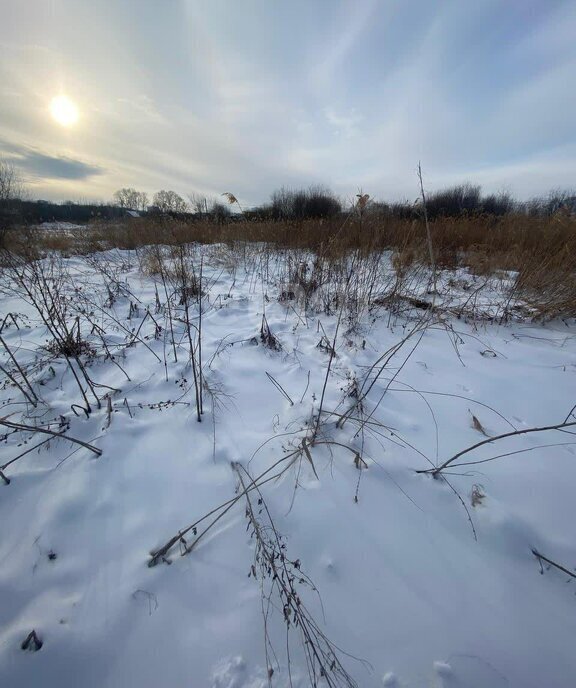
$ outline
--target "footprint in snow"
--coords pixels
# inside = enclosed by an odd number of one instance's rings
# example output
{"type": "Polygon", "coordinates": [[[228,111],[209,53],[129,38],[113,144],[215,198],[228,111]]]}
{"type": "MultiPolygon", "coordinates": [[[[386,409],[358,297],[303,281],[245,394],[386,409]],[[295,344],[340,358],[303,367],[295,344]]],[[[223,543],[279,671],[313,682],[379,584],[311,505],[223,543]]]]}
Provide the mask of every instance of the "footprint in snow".
{"type": "Polygon", "coordinates": [[[433,664],[434,671],[436,678],[436,684],[437,688],[445,688],[456,687],[457,683],[455,682],[452,667],[448,663],[441,661],[435,661],[433,664]]]}
{"type": "Polygon", "coordinates": [[[246,674],[246,663],[240,655],[235,657],[227,658],[221,661],[214,670],[211,678],[212,682],[211,684],[212,688],[241,688],[244,686],[246,674]]]}
{"type": "MultiPolygon", "coordinates": [[[[226,658],[220,661],[213,671],[211,678],[211,688],[269,688],[270,684],[267,671],[262,666],[255,666],[254,670],[249,670],[245,661],[242,656],[235,656],[226,658]]],[[[283,686],[294,685],[295,688],[300,685],[297,676],[293,676],[296,682],[291,684],[288,676],[285,676],[282,670],[278,674],[273,673],[275,679],[278,675],[279,682],[273,685],[283,686]]]]}
{"type": "Polygon", "coordinates": [[[338,573],[337,568],[333,559],[329,556],[324,556],[321,561],[324,568],[327,574],[332,577],[336,577],[338,573]]]}
{"type": "Polygon", "coordinates": [[[449,662],[437,661],[433,664],[436,682],[432,685],[436,688],[511,688],[507,678],[488,662],[477,656],[471,655],[459,654],[449,656],[449,662]]]}
{"type": "Polygon", "coordinates": [[[253,669],[249,669],[246,662],[241,655],[222,659],[216,666],[212,672],[210,686],[212,688],[270,688],[270,679],[273,675],[272,685],[278,688],[302,688],[309,685],[308,679],[295,668],[288,670],[284,667],[277,667],[268,677],[268,671],[260,665],[256,665],[253,669]]]}

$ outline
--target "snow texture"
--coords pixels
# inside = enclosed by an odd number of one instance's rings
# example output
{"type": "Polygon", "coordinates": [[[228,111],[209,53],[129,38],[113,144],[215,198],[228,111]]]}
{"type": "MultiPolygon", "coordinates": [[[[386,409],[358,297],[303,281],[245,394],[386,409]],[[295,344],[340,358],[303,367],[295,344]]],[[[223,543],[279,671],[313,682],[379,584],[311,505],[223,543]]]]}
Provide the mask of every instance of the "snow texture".
{"type": "MultiPolygon", "coordinates": [[[[10,688],[101,688],[179,686],[222,688],[260,688],[272,686],[310,686],[297,630],[290,630],[290,667],[286,653],[286,627],[276,599],[267,624],[274,653],[265,653],[260,581],[251,576],[255,543],[247,528],[244,502],[229,511],[188,555],[177,545],[156,567],[148,567],[149,555],[178,531],[234,496],[239,479],[230,462],[238,462],[255,477],[311,434],[331,355],[321,343],[322,333],[332,342],[339,313],[306,309],[297,298],[281,299],[280,253],[264,266],[256,251],[239,257],[225,247],[196,247],[196,267],[203,252],[202,353],[206,386],[203,421],[197,423],[184,324],[175,319],[179,358],[174,361],[164,296],[158,276],[145,276],[135,252],[119,251],[65,260],[62,268],[76,286],[69,300],[102,326],[115,360],[106,357],[101,341],[82,314],[81,331],[97,353],[84,356],[92,379],[119,391],[97,388],[100,397],[111,393],[110,415],[105,402],[87,416],[70,407],[83,401],[66,359],[47,350],[50,337],[38,314],[6,273],[1,279],[0,324],[8,314],[2,335],[43,402],[34,410],[7,377],[0,386],[1,417],[15,422],[69,421],[66,433],[102,449],[101,457],[63,439],[52,439],[5,469],[10,485],[0,485],[0,685],[10,688]],[[263,311],[281,350],[264,346],[259,337],[263,311]],[[23,652],[20,646],[33,628],[44,644],[37,652],[23,652]],[[115,298],[110,299],[102,266],[114,275],[115,298]],[[158,336],[147,309],[163,328],[158,336]],[[156,311],[156,288],[163,306],[156,311]]],[[[576,326],[571,322],[539,323],[457,319],[446,312],[393,357],[363,403],[366,425],[351,421],[336,428],[337,416],[326,415],[320,435],[340,444],[310,447],[314,466],[305,458],[261,490],[291,560],[297,559],[320,593],[302,586],[301,597],[327,637],[346,653],[338,656],[360,687],[568,688],[576,682],[576,581],[535,559],[533,548],[572,571],[576,565],[575,521],[576,449],[570,433],[527,434],[482,446],[461,461],[486,459],[520,449],[524,452],[448,471],[448,481],[417,473],[490,436],[562,421],[576,401],[576,326]],[[353,454],[341,444],[360,452],[365,465],[356,466],[353,454]]],[[[341,322],[322,408],[340,415],[353,405],[357,388],[373,363],[414,328],[421,312],[392,314],[383,305],[363,309],[356,322],[341,322]]],[[[0,466],[46,437],[1,429],[0,466]]],[[[2,347],[0,363],[14,373],[14,363],[2,347]]]]}

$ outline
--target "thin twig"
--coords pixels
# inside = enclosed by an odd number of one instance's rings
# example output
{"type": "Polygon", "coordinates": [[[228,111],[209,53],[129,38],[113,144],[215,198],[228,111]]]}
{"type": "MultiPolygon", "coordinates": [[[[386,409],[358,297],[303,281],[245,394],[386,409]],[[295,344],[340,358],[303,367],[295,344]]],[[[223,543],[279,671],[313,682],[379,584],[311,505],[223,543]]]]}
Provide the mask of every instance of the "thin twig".
{"type": "Polygon", "coordinates": [[[517,436],[525,434],[541,432],[553,430],[559,430],[568,427],[576,426],[576,421],[566,423],[564,422],[552,425],[540,427],[530,428],[502,434],[497,436],[488,438],[473,445],[459,452],[446,461],[440,466],[434,469],[418,470],[417,473],[430,473],[435,477],[460,457],[480,447],[493,442],[510,437],[517,436]]]}
{"type": "Polygon", "coordinates": [[[28,431],[33,433],[37,432],[53,436],[53,437],[62,438],[87,448],[98,456],[102,456],[102,450],[78,439],[64,434],[61,432],[57,432],[43,428],[36,427],[10,421],[8,421],[4,418],[0,418],[0,424],[13,429],[24,431],[28,431]]]}

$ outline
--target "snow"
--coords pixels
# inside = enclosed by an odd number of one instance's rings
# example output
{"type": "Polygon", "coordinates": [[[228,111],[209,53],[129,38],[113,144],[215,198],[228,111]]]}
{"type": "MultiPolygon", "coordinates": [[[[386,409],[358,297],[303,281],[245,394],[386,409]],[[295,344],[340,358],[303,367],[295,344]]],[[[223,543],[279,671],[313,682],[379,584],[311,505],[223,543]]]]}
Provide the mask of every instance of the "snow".
{"type": "MultiPolygon", "coordinates": [[[[0,325],[9,312],[18,316],[5,322],[1,335],[29,376],[42,403],[34,410],[8,379],[0,388],[1,416],[15,422],[69,420],[68,434],[102,449],[102,456],[63,440],[52,440],[5,469],[10,485],[0,484],[0,686],[29,687],[209,686],[213,688],[262,688],[272,686],[310,686],[297,629],[290,630],[290,667],[281,604],[267,619],[273,652],[265,653],[261,592],[267,581],[251,576],[255,544],[248,529],[243,499],[184,557],[176,544],[167,560],[149,568],[150,555],[180,530],[233,497],[239,481],[235,461],[256,477],[311,435],[331,355],[318,345],[324,331],[330,344],[337,329],[338,308],[328,314],[315,302],[277,299],[286,287],[286,254],[208,246],[193,248],[196,267],[203,254],[202,358],[208,387],[202,423],[196,422],[192,379],[183,322],[175,321],[179,362],[174,361],[165,309],[155,310],[155,288],[164,302],[160,279],[144,275],[136,252],[116,251],[57,262],[74,308],[84,307],[103,330],[119,365],[107,359],[100,339],[80,313],[82,333],[97,352],[87,365],[93,381],[114,388],[110,418],[105,403],[87,416],[70,408],[83,400],[65,359],[46,352],[47,328],[6,272],[0,281],[0,325]],[[281,351],[264,346],[259,337],[263,310],[281,351]],[[23,652],[20,645],[33,628],[44,643],[38,652],[23,652]],[[164,331],[155,339],[152,319],[143,321],[147,306],[164,331]],[[113,277],[116,293],[110,304],[103,268],[113,277]]],[[[290,469],[261,490],[291,560],[298,559],[319,592],[302,585],[300,595],[324,634],[343,652],[338,657],[360,686],[569,688],[576,678],[576,583],[555,568],[541,568],[531,548],[572,570],[576,565],[575,521],[576,447],[569,433],[528,434],[485,445],[460,461],[485,459],[519,449],[528,451],[448,471],[448,481],[417,473],[490,436],[563,421],[576,401],[576,323],[559,321],[542,325],[521,318],[500,323],[507,278],[500,278],[478,295],[477,319],[458,309],[470,294],[440,286],[434,314],[412,308],[364,307],[356,321],[340,323],[322,409],[342,415],[354,402],[352,394],[379,356],[413,332],[374,384],[363,406],[372,423],[336,425],[337,415],[324,415],[319,442],[290,469]],[[348,447],[360,453],[367,467],[359,470],[348,447]]],[[[0,445],[0,466],[39,440],[39,434],[8,432],[0,445]]],[[[441,276],[444,285],[474,278],[461,271],[441,276]]],[[[13,362],[0,346],[0,364],[14,372],[13,362]]],[[[430,299],[420,283],[418,296],[430,299]]]]}
{"type": "Polygon", "coordinates": [[[66,235],[72,236],[76,230],[85,230],[85,225],[81,225],[64,221],[45,221],[36,226],[38,229],[43,230],[57,232],[66,235]]]}

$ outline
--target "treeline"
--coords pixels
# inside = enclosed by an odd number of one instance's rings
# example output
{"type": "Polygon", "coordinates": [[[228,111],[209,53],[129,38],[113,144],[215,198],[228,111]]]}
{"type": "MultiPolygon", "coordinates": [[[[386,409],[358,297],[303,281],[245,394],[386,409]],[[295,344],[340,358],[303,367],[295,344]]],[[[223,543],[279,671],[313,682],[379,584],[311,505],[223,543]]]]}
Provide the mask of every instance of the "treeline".
{"type": "MultiPolygon", "coordinates": [[[[269,202],[253,208],[243,208],[232,194],[225,193],[215,198],[192,194],[188,201],[172,190],[161,190],[154,195],[150,204],[147,194],[130,188],[119,189],[114,195],[111,203],[89,203],[68,201],[59,203],[40,200],[34,201],[23,198],[0,198],[0,227],[5,228],[20,224],[39,224],[45,222],[85,223],[96,220],[117,220],[137,216],[168,216],[182,220],[208,220],[221,224],[234,220],[298,221],[309,219],[328,219],[346,215],[362,198],[362,213],[376,218],[417,219],[422,217],[422,199],[389,203],[372,199],[360,192],[355,198],[344,202],[328,188],[321,186],[312,186],[306,189],[289,189],[284,187],[273,192],[269,202]]],[[[480,186],[466,183],[430,193],[426,196],[426,210],[430,219],[484,216],[526,215],[533,217],[549,217],[559,212],[576,213],[576,192],[556,190],[545,196],[522,202],[515,200],[509,193],[483,194],[480,186]]]]}
{"type": "MultiPolygon", "coordinates": [[[[343,203],[334,193],[325,187],[314,186],[307,189],[295,190],[284,188],[274,191],[269,202],[251,209],[238,208],[241,212],[233,213],[228,202],[193,195],[189,203],[173,191],[159,191],[152,199],[157,202],[150,205],[141,197],[138,205],[127,202],[104,204],[67,201],[60,203],[14,199],[0,199],[0,223],[5,227],[17,224],[39,224],[45,222],[85,223],[96,220],[117,220],[136,215],[144,216],[165,215],[180,219],[209,219],[217,223],[243,219],[258,220],[291,220],[333,218],[349,212],[352,202],[343,203]]],[[[426,209],[430,219],[485,215],[498,217],[511,214],[520,214],[536,217],[549,217],[560,211],[576,214],[576,193],[556,190],[543,197],[520,202],[505,192],[483,195],[479,185],[463,184],[428,194],[426,198],[426,209]]],[[[367,215],[400,219],[417,219],[422,217],[421,198],[415,201],[387,202],[371,199],[363,210],[367,215]]]]}
{"type": "MultiPolygon", "coordinates": [[[[576,214],[576,192],[564,190],[552,190],[547,196],[533,198],[527,201],[517,201],[507,192],[483,195],[481,186],[465,183],[431,193],[426,196],[426,210],[430,219],[485,215],[499,217],[512,214],[525,215],[533,217],[549,217],[560,211],[576,214]]],[[[413,203],[409,201],[390,203],[376,201],[370,205],[372,212],[401,219],[420,218],[422,201],[419,199],[413,203]]]]}
{"type": "MultiPolygon", "coordinates": [[[[151,205],[147,205],[147,194],[131,189],[121,189],[114,194],[116,204],[123,208],[151,214],[163,214],[182,219],[186,217],[211,219],[219,223],[235,219],[291,220],[332,218],[349,212],[351,207],[363,198],[363,213],[400,219],[415,219],[422,216],[422,199],[389,203],[372,199],[365,203],[368,196],[360,192],[354,199],[344,202],[327,187],[316,185],[305,189],[292,189],[283,187],[273,192],[269,202],[250,209],[242,208],[234,196],[228,193],[221,194],[228,202],[192,193],[189,202],[174,191],[159,191],[153,197],[151,205]],[[236,204],[240,213],[232,214],[230,206],[236,204]]],[[[480,215],[501,216],[512,214],[523,214],[536,217],[548,217],[560,211],[576,212],[576,192],[553,190],[548,195],[521,202],[517,201],[507,191],[483,195],[481,186],[465,183],[427,194],[426,209],[430,219],[480,215]]]]}
{"type": "Polygon", "coordinates": [[[45,222],[57,222],[86,223],[90,221],[99,219],[108,220],[120,219],[126,216],[126,211],[116,206],[108,204],[87,203],[68,201],[61,203],[56,203],[42,200],[36,201],[17,199],[0,199],[0,224],[3,228],[21,224],[39,224],[45,222]]]}

